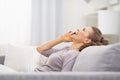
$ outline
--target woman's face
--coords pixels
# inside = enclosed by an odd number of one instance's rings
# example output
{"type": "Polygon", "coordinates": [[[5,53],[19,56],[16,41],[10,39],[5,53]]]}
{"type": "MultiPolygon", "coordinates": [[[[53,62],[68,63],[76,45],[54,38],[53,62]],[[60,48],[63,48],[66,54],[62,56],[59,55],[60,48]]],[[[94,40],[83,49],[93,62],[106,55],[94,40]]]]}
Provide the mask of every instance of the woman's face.
{"type": "Polygon", "coordinates": [[[71,36],[72,40],[72,42],[83,43],[89,43],[91,41],[88,37],[89,35],[93,33],[93,31],[91,27],[87,27],[82,29],[77,29],[77,31],[71,36]]]}

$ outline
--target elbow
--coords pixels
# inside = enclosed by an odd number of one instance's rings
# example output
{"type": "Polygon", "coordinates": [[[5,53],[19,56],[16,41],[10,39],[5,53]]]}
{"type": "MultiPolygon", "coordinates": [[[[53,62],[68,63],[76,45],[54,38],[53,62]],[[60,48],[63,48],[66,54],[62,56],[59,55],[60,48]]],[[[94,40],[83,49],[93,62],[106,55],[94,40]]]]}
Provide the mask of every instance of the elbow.
{"type": "Polygon", "coordinates": [[[37,52],[41,53],[43,51],[38,47],[36,48],[37,52]]]}

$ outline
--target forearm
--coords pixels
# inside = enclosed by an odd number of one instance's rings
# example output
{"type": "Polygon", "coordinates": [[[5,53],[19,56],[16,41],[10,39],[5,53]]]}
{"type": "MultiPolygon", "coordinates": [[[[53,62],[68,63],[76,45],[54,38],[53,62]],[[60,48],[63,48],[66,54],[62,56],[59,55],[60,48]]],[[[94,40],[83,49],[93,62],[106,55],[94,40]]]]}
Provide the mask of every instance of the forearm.
{"type": "Polygon", "coordinates": [[[63,42],[63,41],[62,37],[59,37],[55,39],[47,42],[37,47],[37,51],[40,53],[53,47],[58,44],[63,42]]]}
{"type": "Polygon", "coordinates": [[[49,49],[62,42],[71,42],[72,41],[71,36],[73,33],[74,32],[70,31],[65,34],[55,39],[41,45],[37,47],[37,51],[40,53],[42,53],[44,51],[49,49]]]}

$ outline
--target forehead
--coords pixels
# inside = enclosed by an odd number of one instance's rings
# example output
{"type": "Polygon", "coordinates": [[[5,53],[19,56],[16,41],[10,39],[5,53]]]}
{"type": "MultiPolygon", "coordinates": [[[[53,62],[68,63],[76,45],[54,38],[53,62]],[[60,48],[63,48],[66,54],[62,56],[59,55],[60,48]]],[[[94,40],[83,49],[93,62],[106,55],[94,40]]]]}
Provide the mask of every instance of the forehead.
{"type": "Polygon", "coordinates": [[[86,27],[84,28],[86,32],[91,33],[89,34],[93,33],[93,31],[92,27],[86,27]]]}

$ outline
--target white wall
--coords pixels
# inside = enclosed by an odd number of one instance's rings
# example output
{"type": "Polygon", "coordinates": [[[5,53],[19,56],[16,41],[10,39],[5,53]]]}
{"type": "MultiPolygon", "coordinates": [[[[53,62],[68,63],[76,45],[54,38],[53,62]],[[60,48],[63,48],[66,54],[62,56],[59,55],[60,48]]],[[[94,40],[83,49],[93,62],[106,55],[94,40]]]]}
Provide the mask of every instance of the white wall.
{"type": "Polygon", "coordinates": [[[111,7],[111,11],[112,10],[120,11],[120,0],[118,0],[118,1],[117,5],[111,7]]]}
{"type": "Polygon", "coordinates": [[[86,14],[93,12],[93,10],[96,10],[97,9],[105,6],[108,5],[108,0],[91,0],[91,2],[87,3],[83,0],[62,0],[62,23],[63,23],[61,28],[65,29],[60,33],[66,32],[68,29],[73,29],[82,28],[86,26],[86,17],[85,19],[86,14]]]}
{"type": "Polygon", "coordinates": [[[65,29],[60,33],[63,33],[69,30],[70,29],[74,29],[79,28],[85,26],[85,22],[83,14],[84,11],[86,10],[84,6],[85,4],[85,2],[81,0],[62,0],[62,23],[63,23],[61,28],[65,29]]]}
{"type": "MultiPolygon", "coordinates": [[[[118,5],[114,6],[112,9],[120,12],[120,0],[117,1],[119,1],[118,5]]],[[[120,41],[120,29],[119,31],[119,43],[120,41]]],[[[120,23],[118,24],[120,25],[120,23]]],[[[119,26],[119,27],[120,27],[120,26],[119,26]]]]}

